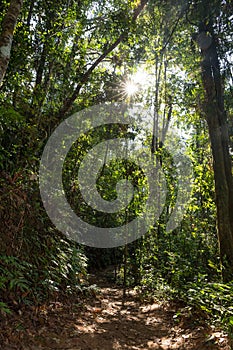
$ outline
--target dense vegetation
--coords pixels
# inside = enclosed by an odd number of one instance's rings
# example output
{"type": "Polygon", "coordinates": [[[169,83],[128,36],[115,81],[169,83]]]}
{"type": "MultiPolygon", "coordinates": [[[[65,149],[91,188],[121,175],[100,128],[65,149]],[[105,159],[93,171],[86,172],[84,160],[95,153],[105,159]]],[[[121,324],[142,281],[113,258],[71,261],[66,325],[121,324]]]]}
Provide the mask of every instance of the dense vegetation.
{"type": "MultiPolygon", "coordinates": [[[[152,1],[51,1],[37,0],[20,2],[12,0],[10,8],[8,1],[2,1],[0,18],[2,27],[2,34],[0,38],[0,60],[2,84],[0,90],[0,207],[1,229],[0,254],[0,312],[9,312],[24,305],[39,304],[56,296],[80,293],[87,288],[86,276],[89,268],[116,265],[116,281],[126,287],[132,285],[142,292],[144,297],[179,298],[192,308],[200,308],[208,315],[222,322],[231,332],[233,325],[233,309],[231,303],[233,295],[233,235],[232,120],[233,116],[232,87],[232,49],[233,21],[231,0],[152,1]],[[188,207],[180,224],[172,231],[166,231],[166,215],[172,207],[176,189],[175,172],[172,161],[159,142],[148,137],[145,144],[162,164],[170,194],[166,202],[166,209],[148,233],[136,241],[126,246],[102,250],[83,246],[68,239],[55,229],[46,213],[40,198],[38,172],[41,155],[47,140],[57,126],[71,114],[93,105],[110,102],[137,103],[154,111],[154,126],[162,121],[164,134],[171,124],[178,129],[183,138],[192,166],[192,192],[188,207]],[[133,82],[139,71],[143,71],[145,82],[133,82]],[[129,82],[136,84],[134,92],[127,90],[129,82]],[[8,43],[11,47],[10,57],[4,57],[8,43]],[[5,41],[13,34],[13,44],[5,41]]],[[[146,188],[147,184],[143,173],[132,163],[121,161],[106,164],[98,180],[97,187],[104,199],[112,201],[116,196],[115,186],[118,181],[127,177],[138,188],[146,188]]],[[[106,132],[105,128],[98,128],[95,133],[83,136],[70,151],[64,167],[64,183],[67,191],[79,185],[75,181],[75,170],[80,160],[93,145],[99,142],[106,132]]],[[[85,209],[80,192],[71,190],[69,200],[75,211],[83,213],[85,209]]],[[[142,208],[145,193],[139,191],[137,202],[131,205],[127,219],[133,219],[142,208]]],[[[83,215],[92,223],[103,226],[103,222],[89,207],[83,215]]],[[[108,225],[117,226],[125,220],[124,216],[108,215],[108,225]]],[[[118,133],[113,129],[106,131],[114,136],[118,133]]]]}

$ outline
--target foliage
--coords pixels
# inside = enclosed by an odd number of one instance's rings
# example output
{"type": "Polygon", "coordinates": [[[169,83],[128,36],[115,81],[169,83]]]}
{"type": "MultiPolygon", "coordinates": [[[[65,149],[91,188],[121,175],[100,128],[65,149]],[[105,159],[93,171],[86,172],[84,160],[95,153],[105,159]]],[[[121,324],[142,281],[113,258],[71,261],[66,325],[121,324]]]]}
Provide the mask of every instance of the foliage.
{"type": "Polygon", "coordinates": [[[217,325],[222,325],[227,330],[232,337],[233,333],[233,310],[231,302],[233,294],[233,288],[232,283],[210,282],[209,283],[205,275],[199,275],[194,282],[190,282],[185,285],[183,289],[179,291],[179,298],[184,301],[187,305],[193,309],[202,310],[206,318],[210,320],[213,324],[213,320],[217,325]]]}
{"type": "MultiPolygon", "coordinates": [[[[0,266],[0,310],[5,313],[24,304],[39,303],[60,293],[72,294],[87,288],[83,280],[88,269],[113,265],[118,272],[118,282],[139,287],[145,294],[173,298],[179,297],[189,305],[201,308],[206,315],[212,315],[232,329],[232,283],[223,284],[222,280],[216,223],[214,168],[205,113],[207,102],[202,84],[200,49],[197,44],[198,28],[206,6],[205,1],[195,0],[186,2],[174,1],[150,1],[136,21],[132,20],[139,1],[62,1],[26,0],[15,31],[10,62],[4,82],[0,90],[1,101],[0,106],[0,217],[1,221],[0,266]],[[161,162],[169,192],[163,214],[146,235],[128,246],[103,250],[80,246],[60,235],[49,220],[40,200],[38,180],[38,171],[41,153],[46,141],[56,126],[70,113],[101,102],[130,101],[154,110],[154,128],[160,120],[164,128],[156,146],[149,136],[144,146],[152,150],[156,159],[161,162]],[[193,168],[191,198],[181,224],[170,233],[165,230],[167,220],[176,199],[177,185],[176,172],[170,156],[162,147],[158,147],[171,124],[175,125],[183,137],[193,168]],[[132,78],[139,68],[148,71],[148,81],[139,83],[140,88],[137,94],[129,97],[123,89],[127,79],[132,78]]],[[[124,135],[133,141],[132,130],[119,130],[116,125],[109,128],[101,127],[81,137],[71,148],[64,165],[63,180],[67,197],[74,211],[98,226],[119,226],[127,220],[124,211],[115,215],[97,215],[84,201],[78,188],[77,169],[88,150],[103,140],[124,135]]],[[[213,31],[217,39],[217,51],[220,61],[220,69],[232,147],[233,130],[232,79],[232,14],[230,1],[215,0],[210,3],[213,31]]],[[[141,213],[146,196],[147,181],[142,171],[133,162],[113,161],[105,165],[97,181],[97,188],[103,198],[110,201],[116,198],[116,183],[127,177],[134,185],[139,194],[129,206],[127,221],[141,213]]],[[[0,6],[1,19],[6,11],[7,5],[5,0],[0,6]]],[[[211,24],[206,16],[206,25],[211,24]]]]}
{"type": "Polygon", "coordinates": [[[39,304],[44,301],[54,298],[56,294],[78,293],[82,291],[82,287],[85,283],[86,269],[86,258],[81,247],[59,235],[49,224],[44,212],[38,199],[38,186],[35,174],[19,172],[12,177],[4,173],[1,182],[1,218],[2,226],[1,235],[5,237],[0,246],[0,267],[1,273],[0,296],[3,301],[11,308],[19,307],[23,304],[30,304],[34,303],[39,304]],[[44,230],[47,226],[47,232],[44,230]]]}

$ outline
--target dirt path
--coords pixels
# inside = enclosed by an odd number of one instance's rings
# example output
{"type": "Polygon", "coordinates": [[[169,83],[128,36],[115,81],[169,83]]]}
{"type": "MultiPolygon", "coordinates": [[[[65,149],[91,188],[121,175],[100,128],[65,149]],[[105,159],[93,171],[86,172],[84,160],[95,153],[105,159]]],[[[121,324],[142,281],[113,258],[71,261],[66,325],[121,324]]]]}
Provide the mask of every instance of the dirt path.
{"type": "Polygon", "coordinates": [[[98,350],[125,349],[140,350],[155,349],[204,350],[213,349],[230,350],[226,336],[222,333],[197,323],[194,317],[185,317],[176,321],[175,315],[177,310],[173,307],[156,303],[148,305],[142,305],[137,299],[135,292],[129,290],[124,308],[122,308],[122,291],[114,285],[107,284],[105,279],[100,276],[98,280],[100,291],[96,298],[91,298],[87,301],[70,305],[55,302],[48,307],[41,308],[36,315],[27,311],[12,319],[11,327],[6,323],[2,322],[2,341],[1,350],[47,350],[51,349],[62,350],[98,350]]]}

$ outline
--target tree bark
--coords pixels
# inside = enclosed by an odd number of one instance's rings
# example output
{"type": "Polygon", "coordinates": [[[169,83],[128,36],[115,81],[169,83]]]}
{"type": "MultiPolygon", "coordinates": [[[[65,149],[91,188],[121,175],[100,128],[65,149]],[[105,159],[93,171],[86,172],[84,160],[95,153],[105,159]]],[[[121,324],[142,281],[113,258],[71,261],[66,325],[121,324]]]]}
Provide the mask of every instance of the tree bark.
{"type": "Polygon", "coordinates": [[[17,21],[21,9],[23,4],[23,0],[11,0],[9,8],[3,20],[2,27],[2,31],[0,37],[0,84],[1,86],[3,80],[9,63],[10,57],[13,38],[14,31],[17,21]]]}
{"type": "Polygon", "coordinates": [[[202,75],[202,79],[206,97],[205,106],[205,113],[208,126],[213,158],[213,163],[215,184],[218,236],[221,261],[223,269],[223,277],[225,281],[229,281],[233,279],[233,182],[231,158],[229,151],[229,140],[227,118],[224,106],[224,96],[219,61],[214,33],[211,23],[207,28],[201,22],[198,40],[203,58],[201,63],[202,75]]]}

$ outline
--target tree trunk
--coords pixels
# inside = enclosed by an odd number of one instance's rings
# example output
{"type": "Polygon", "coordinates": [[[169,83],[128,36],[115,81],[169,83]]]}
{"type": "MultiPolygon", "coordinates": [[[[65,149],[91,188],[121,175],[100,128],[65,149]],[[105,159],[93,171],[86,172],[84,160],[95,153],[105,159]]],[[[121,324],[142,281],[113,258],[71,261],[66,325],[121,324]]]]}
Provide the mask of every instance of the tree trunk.
{"type": "Polygon", "coordinates": [[[197,39],[201,50],[203,59],[201,64],[202,72],[202,79],[206,97],[205,106],[205,113],[208,126],[213,158],[213,162],[215,185],[217,216],[217,223],[219,244],[221,261],[223,269],[223,277],[225,281],[229,281],[233,279],[233,181],[231,160],[229,150],[229,139],[226,113],[224,107],[224,98],[219,61],[213,29],[210,23],[206,29],[203,23],[200,26],[200,31],[197,39]]]}
{"type": "Polygon", "coordinates": [[[9,63],[12,44],[14,30],[16,25],[19,14],[23,4],[23,0],[11,0],[9,8],[3,20],[2,27],[2,31],[0,37],[0,84],[1,86],[3,80],[9,63]]]}

